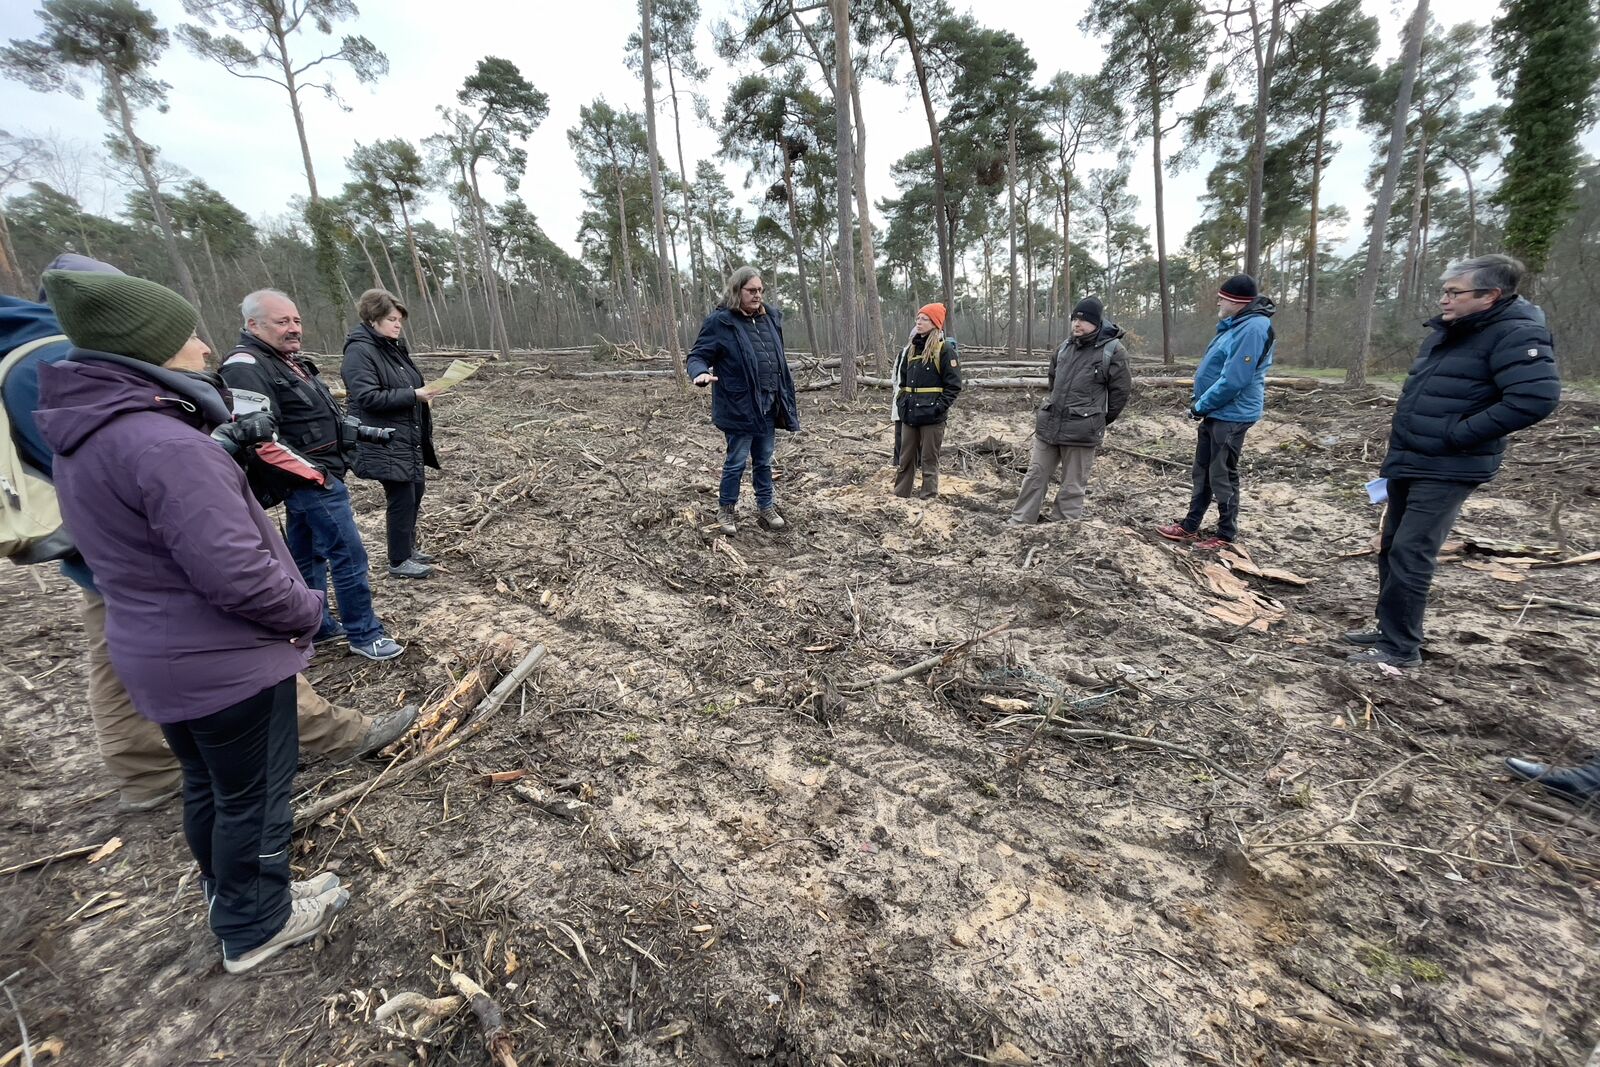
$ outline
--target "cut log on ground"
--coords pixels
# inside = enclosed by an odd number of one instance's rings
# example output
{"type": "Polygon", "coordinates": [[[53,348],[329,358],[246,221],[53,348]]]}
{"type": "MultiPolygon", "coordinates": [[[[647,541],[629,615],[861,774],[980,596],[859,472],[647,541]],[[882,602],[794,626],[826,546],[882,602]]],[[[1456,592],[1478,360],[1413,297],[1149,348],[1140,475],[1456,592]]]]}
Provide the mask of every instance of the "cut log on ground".
{"type": "Polygon", "coordinates": [[[478,705],[468,726],[432,751],[407,763],[391,765],[371,781],[357,784],[321,800],[295,815],[295,828],[300,829],[349,802],[361,799],[374,790],[407,780],[440,761],[466,741],[480,733],[513,693],[530,677],[547,655],[545,646],[540,644],[527,654],[478,705]]]}

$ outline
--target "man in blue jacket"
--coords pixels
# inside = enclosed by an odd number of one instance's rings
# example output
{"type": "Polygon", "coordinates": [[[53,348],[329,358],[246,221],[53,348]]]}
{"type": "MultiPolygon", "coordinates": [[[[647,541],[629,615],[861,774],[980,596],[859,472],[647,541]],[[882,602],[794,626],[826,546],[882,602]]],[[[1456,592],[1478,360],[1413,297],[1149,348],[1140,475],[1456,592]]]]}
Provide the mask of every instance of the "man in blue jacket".
{"type": "Polygon", "coordinates": [[[1405,382],[1393,416],[1387,454],[1380,469],[1389,496],[1381,533],[1376,628],[1347,632],[1345,641],[1369,647],[1348,657],[1351,663],[1407,667],[1420,665],[1424,617],[1438,553],[1468,496],[1480,485],[1491,480],[1503,462],[1507,435],[1539,422],[1555,410],[1561,393],[1552,340],[1542,311],[1516,293],[1525,268],[1510,256],[1491,254],[1451,265],[1442,276],[1441,313],[1427,324],[1431,329],[1405,382]]]}
{"type": "MultiPolygon", "coordinates": [[[[111,666],[105,638],[105,603],[96,589],[92,573],[81,557],[75,554],[61,561],[61,572],[82,591],[81,617],[88,651],[87,700],[100,757],[119,789],[118,810],[130,812],[152,810],[176,797],[181,779],[179,764],[157,726],[136,713],[126,689],[111,666]]],[[[53,311],[45,304],[0,295],[0,356],[30,342],[61,336],[29,353],[5,375],[0,391],[19,454],[27,464],[49,478],[53,469],[53,453],[38,428],[34,415],[39,406],[39,368],[65,360],[72,350],[53,311]]],[[[371,754],[395,740],[416,717],[415,705],[374,718],[327,702],[301,675],[296,679],[301,745],[310,753],[339,761],[371,754]]],[[[110,265],[71,253],[59,257],[47,268],[122,273],[110,265]]]]}
{"type": "Polygon", "coordinates": [[[1215,550],[1237,540],[1240,497],[1238,465],[1245,434],[1264,414],[1265,377],[1275,355],[1275,335],[1270,321],[1276,310],[1273,300],[1260,294],[1255,278],[1240,272],[1222,283],[1217,298],[1219,320],[1214,338],[1195,373],[1190,417],[1200,422],[1192,476],[1193,491],[1188,515],[1178,522],[1156,528],[1159,535],[1173,541],[1193,542],[1196,549],[1215,550]],[[1213,499],[1217,504],[1218,520],[1215,536],[1201,540],[1198,529],[1213,499]]]}
{"type": "Polygon", "coordinates": [[[687,373],[697,387],[712,386],[712,422],[726,434],[726,450],[719,491],[718,528],[728,537],[736,534],[736,510],[745,466],[750,463],[760,525],[777,530],[786,524],[776,505],[772,469],[777,428],[797,433],[800,424],[794,384],[784,350],[781,312],[764,302],[765,285],[755,268],[743,265],[731,274],[718,307],[704,320],[699,335],[686,358],[687,373]]]}

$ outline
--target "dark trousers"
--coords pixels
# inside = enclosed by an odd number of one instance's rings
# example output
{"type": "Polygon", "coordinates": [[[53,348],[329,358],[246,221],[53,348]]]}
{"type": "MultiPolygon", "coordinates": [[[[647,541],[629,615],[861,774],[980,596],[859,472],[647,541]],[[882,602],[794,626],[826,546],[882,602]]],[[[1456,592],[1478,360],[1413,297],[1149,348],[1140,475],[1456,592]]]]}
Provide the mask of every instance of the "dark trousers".
{"type": "MultiPolygon", "coordinates": [[[[330,576],[337,596],[338,614],[352,644],[369,645],[385,634],[374,612],[368,572],[368,558],[355,522],[347,487],[339,479],[331,479],[328,488],[306,488],[289,493],[285,499],[287,545],[308,588],[326,593],[330,576]]],[[[325,633],[335,629],[334,619],[326,605],[321,630],[325,633]]]]}
{"type": "Polygon", "coordinates": [[[162,725],[161,729],[183,771],[183,832],[205,880],[216,888],[209,909],[209,923],[231,958],[252,950],[272,938],[286,923],[291,909],[289,848],[292,828],[291,790],[298,757],[295,678],[291,677],[230,707],[203,718],[162,725]]]}
{"type": "Polygon", "coordinates": [[[1218,512],[1217,537],[1227,541],[1237,540],[1240,496],[1239,463],[1244,437],[1252,424],[1205,418],[1198,428],[1196,451],[1191,473],[1193,489],[1189,513],[1180,524],[1191,533],[1197,532],[1212,501],[1216,502],[1218,512]]]}
{"type": "Polygon", "coordinates": [[[1426,479],[1389,479],[1388,484],[1388,506],[1383,525],[1378,559],[1379,587],[1377,610],[1378,629],[1384,634],[1378,646],[1394,654],[1409,657],[1420,649],[1423,639],[1423,621],[1438,554],[1465,502],[1477,484],[1426,479]]]}
{"type": "Polygon", "coordinates": [[[416,526],[426,481],[420,473],[414,481],[382,481],[386,502],[386,536],[389,566],[397,566],[410,559],[416,548],[415,538],[416,526]]]}

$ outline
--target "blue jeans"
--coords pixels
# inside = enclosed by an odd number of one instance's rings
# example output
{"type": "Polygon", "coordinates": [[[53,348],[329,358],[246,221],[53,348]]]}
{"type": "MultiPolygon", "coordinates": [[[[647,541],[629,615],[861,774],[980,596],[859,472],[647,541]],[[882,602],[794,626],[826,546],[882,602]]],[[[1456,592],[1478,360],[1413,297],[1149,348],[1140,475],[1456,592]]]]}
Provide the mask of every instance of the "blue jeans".
{"type": "Polygon", "coordinates": [[[727,448],[719,490],[719,507],[732,508],[738,503],[744,469],[749,461],[753,460],[752,479],[758,508],[764,510],[774,505],[774,484],[772,474],[772,463],[776,439],[776,431],[770,420],[762,433],[753,434],[724,431],[727,441],[727,448]]]}
{"type": "MultiPolygon", "coordinates": [[[[311,589],[326,592],[330,572],[337,599],[339,617],[352,644],[367,645],[386,635],[374,612],[368,576],[368,558],[355,523],[347,486],[340,480],[331,479],[328,489],[298,489],[285,497],[287,545],[305,582],[311,589]]],[[[325,633],[336,627],[326,600],[321,629],[325,633]]]]}

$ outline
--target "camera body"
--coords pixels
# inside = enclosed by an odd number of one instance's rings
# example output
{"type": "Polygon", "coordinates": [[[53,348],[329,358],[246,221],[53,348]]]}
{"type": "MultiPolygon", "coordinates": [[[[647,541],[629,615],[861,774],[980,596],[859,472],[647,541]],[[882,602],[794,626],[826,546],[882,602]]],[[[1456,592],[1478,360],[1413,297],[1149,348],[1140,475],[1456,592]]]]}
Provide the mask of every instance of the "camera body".
{"type": "Polygon", "coordinates": [[[341,446],[352,447],[359,443],[384,443],[390,441],[395,435],[395,429],[390,427],[375,427],[362,424],[356,417],[349,415],[341,416],[340,431],[341,446]]]}

